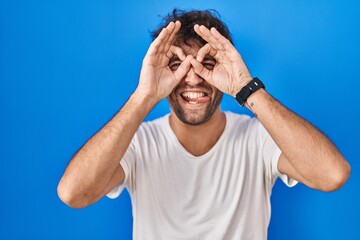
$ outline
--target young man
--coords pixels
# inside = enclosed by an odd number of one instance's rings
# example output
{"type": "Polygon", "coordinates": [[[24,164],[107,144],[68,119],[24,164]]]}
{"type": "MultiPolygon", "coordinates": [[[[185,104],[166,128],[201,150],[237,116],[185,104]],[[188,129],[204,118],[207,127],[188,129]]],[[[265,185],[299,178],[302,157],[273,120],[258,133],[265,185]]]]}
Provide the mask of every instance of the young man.
{"type": "Polygon", "coordinates": [[[58,186],[58,192],[62,201],[74,208],[86,207],[107,194],[111,198],[117,197],[125,186],[128,190],[132,199],[134,224],[133,233],[135,239],[266,239],[270,215],[270,197],[272,187],[278,176],[290,187],[300,182],[312,188],[324,191],[333,191],[341,187],[349,177],[350,166],[332,143],[319,131],[309,123],[286,108],[265,91],[263,83],[251,75],[237,50],[233,47],[227,27],[209,11],[194,11],[186,12],[175,10],[166,19],[166,24],[157,31],[143,61],[138,87],[120,111],[95,135],[85,144],[71,160],[58,186]],[[220,111],[219,106],[223,93],[233,96],[241,105],[245,105],[255,114],[256,118],[220,111]],[[171,107],[171,114],[151,122],[143,123],[144,119],[154,106],[166,96],[171,107]]]}

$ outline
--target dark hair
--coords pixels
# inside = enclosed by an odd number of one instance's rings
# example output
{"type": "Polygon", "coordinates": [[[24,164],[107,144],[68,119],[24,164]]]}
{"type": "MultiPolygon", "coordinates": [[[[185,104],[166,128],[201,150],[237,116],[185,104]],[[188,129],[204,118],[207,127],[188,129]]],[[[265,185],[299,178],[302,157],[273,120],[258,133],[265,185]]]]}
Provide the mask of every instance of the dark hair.
{"type": "Polygon", "coordinates": [[[209,29],[213,27],[217,29],[220,33],[232,43],[232,39],[229,30],[225,24],[219,19],[220,17],[219,13],[215,10],[206,10],[202,11],[196,10],[187,11],[181,10],[175,8],[173,11],[163,18],[163,24],[151,34],[153,41],[160,33],[162,29],[168,25],[171,21],[175,22],[177,20],[181,22],[181,27],[176,36],[174,43],[177,45],[185,44],[190,46],[195,44],[201,46],[207,43],[201,38],[194,30],[193,28],[195,24],[203,25],[209,29]]]}

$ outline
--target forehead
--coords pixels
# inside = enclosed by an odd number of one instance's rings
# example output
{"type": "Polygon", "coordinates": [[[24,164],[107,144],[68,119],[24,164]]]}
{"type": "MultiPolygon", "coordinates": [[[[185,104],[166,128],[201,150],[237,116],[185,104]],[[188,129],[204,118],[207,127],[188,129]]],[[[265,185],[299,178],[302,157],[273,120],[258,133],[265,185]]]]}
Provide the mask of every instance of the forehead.
{"type": "MultiPolygon", "coordinates": [[[[185,55],[191,55],[195,57],[197,57],[196,56],[198,52],[201,48],[204,45],[200,46],[199,45],[199,44],[190,45],[186,44],[181,44],[179,47],[182,49],[185,55]]],[[[216,61],[212,56],[208,55],[206,55],[204,59],[204,61],[216,61]]]]}
{"type": "Polygon", "coordinates": [[[179,47],[183,50],[186,55],[191,55],[196,56],[197,53],[201,47],[202,46],[195,45],[195,44],[193,45],[181,44],[179,47]]]}

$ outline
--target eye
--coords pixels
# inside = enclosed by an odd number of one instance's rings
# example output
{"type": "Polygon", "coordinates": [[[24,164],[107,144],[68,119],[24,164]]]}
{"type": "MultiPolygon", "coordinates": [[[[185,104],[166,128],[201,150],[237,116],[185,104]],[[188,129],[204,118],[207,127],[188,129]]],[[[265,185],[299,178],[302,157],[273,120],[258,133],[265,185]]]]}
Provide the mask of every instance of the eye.
{"type": "Polygon", "coordinates": [[[213,62],[203,62],[202,64],[205,68],[209,70],[213,70],[213,69],[215,65],[213,62]]]}
{"type": "Polygon", "coordinates": [[[172,71],[176,71],[181,64],[181,62],[179,61],[175,61],[169,64],[169,67],[172,71]]]}

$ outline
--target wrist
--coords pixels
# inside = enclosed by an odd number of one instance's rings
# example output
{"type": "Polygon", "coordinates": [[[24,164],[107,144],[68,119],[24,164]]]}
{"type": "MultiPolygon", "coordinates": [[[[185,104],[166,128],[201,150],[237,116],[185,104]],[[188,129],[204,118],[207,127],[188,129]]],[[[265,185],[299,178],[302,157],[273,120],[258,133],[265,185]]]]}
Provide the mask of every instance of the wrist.
{"type": "Polygon", "coordinates": [[[264,98],[265,95],[267,95],[267,93],[265,89],[262,88],[260,89],[254,93],[249,96],[245,103],[246,106],[250,106],[253,105],[263,98],[264,98]]]}
{"type": "Polygon", "coordinates": [[[150,111],[161,99],[156,98],[155,96],[145,92],[141,91],[138,89],[136,89],[134,93],[130,96],[131,101],[135,103],[137,105],[142,106],[149,110],[150,111]]]}
{"type": "Polygon", "coordinates": [[[237,93],[239,93],[243,87],[244,87],[253,79],[249,74],[249,76],[242,78],[240,82],[239,80],[237,85],[236,83],[235,85],[232,92],[229,94],[235,98],[237,93]]]}

